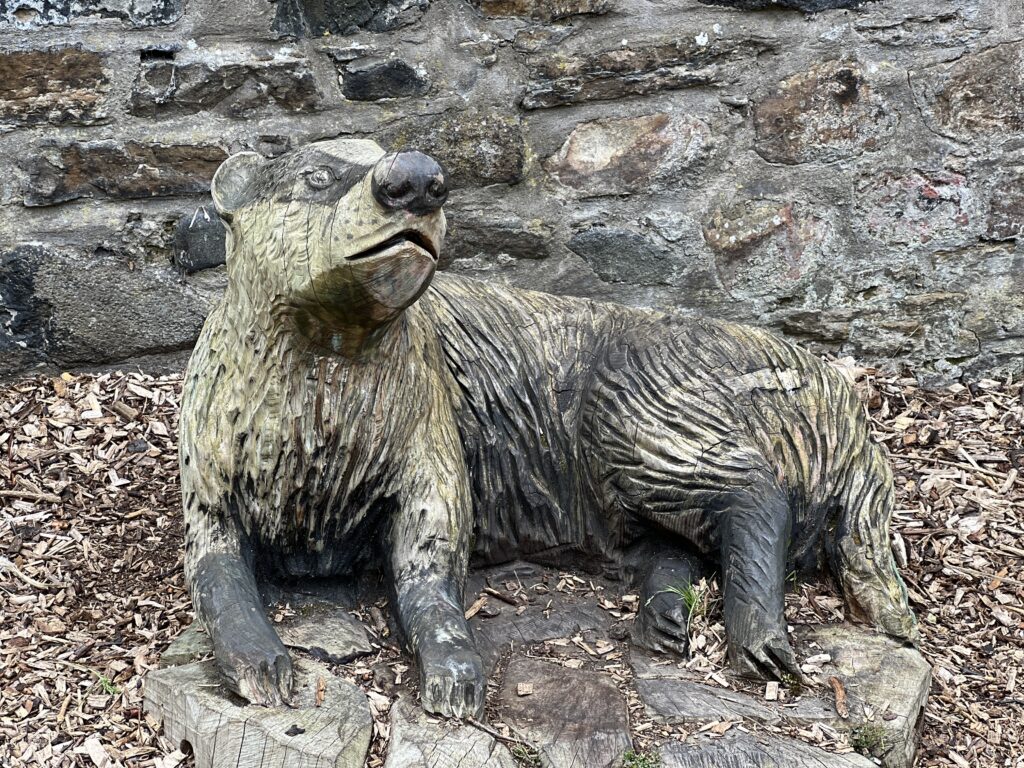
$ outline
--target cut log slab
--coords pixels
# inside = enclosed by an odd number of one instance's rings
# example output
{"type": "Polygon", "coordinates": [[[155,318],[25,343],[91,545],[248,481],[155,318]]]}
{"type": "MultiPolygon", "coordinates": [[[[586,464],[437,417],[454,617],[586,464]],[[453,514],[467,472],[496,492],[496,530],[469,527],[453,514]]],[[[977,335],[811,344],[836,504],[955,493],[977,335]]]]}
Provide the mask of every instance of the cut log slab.
{"type": "MultiPolygon", "coordinates": [[[[512,649],[556,638],[569,637],[581,632],[594,632],[605,638],[613,622],[609,614],[593,601],[577,600],[557,592],[544,594],[545,600],[525,606],[521,614],[512,606],[493,601],[499,613],[495,616],[476,615],[470,622],[470,628],[478,651],[481,655],[487,674],[492,673],[502,655],[512,649]]],[[[502,580],[516,581],[519,573],[525,581],[529,576],[541,572],[538,567],[520,563],[516,568],[505,566],[473,573],[466,593],[472,595],[479,594],[487,584],[490,577],[499,584],[502,580]]]]}
{"type": "Polygon", "coordinates": [[[630,660],[634,670],[636,690],[653,720],[669,724],[700,724],[716,720],[742,720],[758,724],[809,727],[818,721],[832,725],[837,713],[831,705],[819,698],[807,696],[782,704],[766,702],[757,697],[707,684],[692,672],[674,664],[652,663],[646,652],[633,649],[630,660]]]}
{"type": "Polygon", "coordinates": [[[372,652],[372,648],[365,628],[341,607],[325,602],[310,600],[291,604],[300,610],[300,614],[274,627],[285,647],[306,651],[317,660],[335,664],[343,664],[372,652]]]}
{"type": "Polygon", "coordinates": [[[531,658],[514,658],[507,669],[499,695],[504,719],[520,736],[538,750],[543,768],[610,768],[621,765],[623,755],[632,748],[625,699],[609,678],[597,672],[573,669],[531,658]]]}
{"type": "Polygon", "coordinates": [[[670,744],[661,750],[661,768],[875,768],[875,764],[870,760],[858,754],[832,754],[792,739],[765,734],[731,733],[720,739],[704,738],[684,744],[670,744]]]}
{"type": "MultiPolygon", "coordinates": [[[[636,689],[651,718],[659,722],[694,726],[714,720],[740,720],[748,723],[806,728],[818,722],[849,734],[849,742],[860,751],[875,756],[885,768],[911,768],[917,747],[924,707],[930,684],[930,667],[918,651],[868,629],[846,625],[801,628],[796,635],[805,656],[827,655],[828,659],[813,676],[818,685],[795,700],[776,703],[704,683],[691,672],[676,665],[653,662],[645,652],[635,650],[631,653],[636,689]],[[829,678],[836,678],[843,691],[848,716],[839,715],[829,678]]],[[[699,762],[695,756],[684,766],[720,765],[699,762]]],[[[821,760],[826,753],[808,746],[821,760]]]]}
{"type": "Polygon", "coordinates": [[[268,708],[247,705],[225,690],[212,661],[198,662],[151,671],[145,679],[145,710],[163,725],[165,736],[173,743],[188,747],[194,752],[196,768],[233,768],[286,765],[290,768],[362,768],[370,742],[373,722],[365,695],[354,685],[334,676],[321,664],[300,659],[294,661],[295,682],[292,706],[268,708]],[[322,692],[322,701],[317,707],[318,687],[322,692]]]}
{"type": "Polygon", "coordinates": [[[837,677],[843,684],[850,718],[837,720],[833,725],[850,730],[852,743],[876,756],[886,768],[910,768],[913,764],[924,716],[924,710],[931,682],[931,667],[920,652],[897,641],[870,631],[846,626],[824,626],[805,629],[800,635],[832,658],[820,678],[837,677]]]}
{"type": "Polygon", "coordinates": [[[635,683],[638,694],[645,704],[648,712],[656,721],[671,724],[679,724],[720,720],[742,720],[771,725],[778,724],[782,719],[779,710],[760,704],[756,699],[743,694],[684,679],[637,679],[635,683]]]}
{"type": "Polygon", "coordinates": [[[391,733],[386,768],[493,768],[516,768],[516,763],[507,748],[479,729],[428,717],[416,702],[400,699],[391,708],[391,733]]]}

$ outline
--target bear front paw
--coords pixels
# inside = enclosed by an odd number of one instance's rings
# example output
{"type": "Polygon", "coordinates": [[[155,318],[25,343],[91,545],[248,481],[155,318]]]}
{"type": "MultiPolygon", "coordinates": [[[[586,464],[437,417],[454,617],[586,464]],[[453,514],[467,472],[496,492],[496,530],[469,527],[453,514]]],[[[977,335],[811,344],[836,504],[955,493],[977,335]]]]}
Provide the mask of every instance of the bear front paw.
{"type": "Polygon", "coordinates": [[[461,719],[481,717],[483,711],[486,688],[486,681],[480,656],[471,647],[442,653],[420,652],[419,658],[420,672],[420,694],[423,707],[427,712],[461,719]]]}
{"type": "Polygon", "coordinates": [[[215,649],[215,657],[219,668],[229,688],[250,703],[267,706],[278,706],[287,702],[293,681],[292,663],[286,649],[274,634],[258,641],[251,637],[224,639],[215,649]]]}

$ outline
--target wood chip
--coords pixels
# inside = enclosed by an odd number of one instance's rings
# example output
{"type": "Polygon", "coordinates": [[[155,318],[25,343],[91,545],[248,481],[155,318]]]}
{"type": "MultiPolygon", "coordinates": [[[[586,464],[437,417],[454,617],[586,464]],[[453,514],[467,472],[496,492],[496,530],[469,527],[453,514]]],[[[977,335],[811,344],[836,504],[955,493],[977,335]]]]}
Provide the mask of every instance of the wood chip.
{"type": "Polygon", "coordinates": [[[487,604],[488,600],[487,595],[481,595],[465,612],[465,618],[468,620],[472,618],[487,604]]]}
{"type": "Polygon", "coordinates": [[[829,676],[828,681],[833,691],[835,698],[835,707],[837,712],[842,719],[849,719],[849,710],[845,688],[841,680],[835,676],[829,676]]]}

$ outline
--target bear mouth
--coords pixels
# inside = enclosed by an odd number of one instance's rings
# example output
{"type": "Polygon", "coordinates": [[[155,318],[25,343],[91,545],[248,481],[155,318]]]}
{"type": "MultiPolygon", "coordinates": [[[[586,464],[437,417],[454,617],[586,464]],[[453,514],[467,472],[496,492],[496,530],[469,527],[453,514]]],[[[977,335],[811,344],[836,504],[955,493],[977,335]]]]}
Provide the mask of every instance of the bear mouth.
{"type": "Polygon", "coordinates": [[[435,262],[438,257],[435,247],[428,237],[416,230],[406,230],[372,247],[347,257],[349,261],[364,260],[412,245],[414,247],[426,252],[435,262]]]}

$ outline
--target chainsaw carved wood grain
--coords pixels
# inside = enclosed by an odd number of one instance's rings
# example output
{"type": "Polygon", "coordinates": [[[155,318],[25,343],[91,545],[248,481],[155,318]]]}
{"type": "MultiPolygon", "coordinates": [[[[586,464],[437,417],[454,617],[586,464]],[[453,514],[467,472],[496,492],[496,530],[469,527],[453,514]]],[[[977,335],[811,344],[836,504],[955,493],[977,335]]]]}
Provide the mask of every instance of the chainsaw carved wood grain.
{"type": "Polygon", "coordinates": [[[650,598],[710,565],[722,572],[731,661],[750,675],[801,674],[787,639],[782,609],[786,574],[829,569],[841,586],[852,614],[899,638],[911,639],[916,626],[888,545],[893,486],[885,455],[871,440],[864,413],[842,375],[804,351],[764,331],[731,323],[507,288],[434,272],[444,235],[445,172],[430,157],[414,152],[387,154],[370,141],[336,140],[307,146],[271,161],[247,152],[228,159],[213,180],[214,201],[229,228],[228,293],[208,321],[189,366],[181,423],[182,482],[186,524],[186,571],[199,615],[210,629],[218,665],[232,689],[253,702],[276,703],[289,695],[291,660],[260,609],[255,576],[260,569],[297,578],[343,575],[376,563],[388,570],[397,620],[420,667],[421,695],[429,711],[465,716],[480,713],[484,689],[482,666],[462,614],[468,561],[499,562],[520,557],[623,571],[643,585],[646,616],[635,638],[647,646],[685,651],[686,632],[678,617],[650,598]]]}

